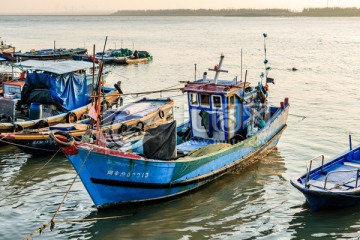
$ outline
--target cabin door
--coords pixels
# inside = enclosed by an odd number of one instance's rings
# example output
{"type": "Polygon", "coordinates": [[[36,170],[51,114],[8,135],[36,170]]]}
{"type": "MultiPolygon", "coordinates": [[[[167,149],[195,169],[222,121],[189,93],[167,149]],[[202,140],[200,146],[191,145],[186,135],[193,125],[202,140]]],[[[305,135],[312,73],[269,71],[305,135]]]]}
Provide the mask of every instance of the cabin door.
{"type": "Polygon", "coordinates": [[[229,140],[234,137],[234,136],[239,130],[241,126],[240,117],[238,116],[241,116],[241,107],[240,102],[238,97],[235,94],[228,97],[228,140],[229,140]]]}

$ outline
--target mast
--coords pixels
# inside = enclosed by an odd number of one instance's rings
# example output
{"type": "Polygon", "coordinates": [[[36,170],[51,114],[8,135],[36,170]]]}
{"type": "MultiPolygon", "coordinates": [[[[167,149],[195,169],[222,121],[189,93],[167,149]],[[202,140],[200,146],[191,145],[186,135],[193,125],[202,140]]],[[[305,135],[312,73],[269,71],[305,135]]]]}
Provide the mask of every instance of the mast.
{"type": "Polygon", "coordinates": [[[228,73],[228,70],[222,70],[221,68],[224,57],[223,53],[222,55],[221,53],[220,61],[218,65],[213,68],[215,69],[207,69],[210,71],[214,71],[216,72],[214,80],[215,82],[215,84],[217,84],[219,73],[222,72],[228,73]]]}
{"type": "MultiPolygon", "coordinates": [[[[94,89],[95,73],[95,43],[93,46],[93,64],[92,79],[92,95],[94,95],[94,89]]],[[[92,97],[92,104],[94,103],[94,99],[92,97]]]]}

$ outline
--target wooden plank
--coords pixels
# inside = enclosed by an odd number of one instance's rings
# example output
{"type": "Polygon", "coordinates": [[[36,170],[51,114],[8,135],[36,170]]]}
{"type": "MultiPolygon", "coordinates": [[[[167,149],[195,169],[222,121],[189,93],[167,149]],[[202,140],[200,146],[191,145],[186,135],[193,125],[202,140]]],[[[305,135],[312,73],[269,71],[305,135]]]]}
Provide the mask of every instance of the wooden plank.
{"type": "Polygon", "coordinates": [[[343,162],[343,165],[348,166],[355,167],[356,168],[360,168],[360,164],[352,162],[343,162]]]}

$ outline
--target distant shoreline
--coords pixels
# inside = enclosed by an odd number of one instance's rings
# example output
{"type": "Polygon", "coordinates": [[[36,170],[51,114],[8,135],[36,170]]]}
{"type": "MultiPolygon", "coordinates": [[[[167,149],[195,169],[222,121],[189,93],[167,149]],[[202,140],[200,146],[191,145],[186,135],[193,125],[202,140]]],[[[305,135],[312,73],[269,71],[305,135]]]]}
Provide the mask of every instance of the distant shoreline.
{"type": "Polygon", "coordinates": [[[190,17],[199,16],[206,16],[229,17],[360,17],[360,9],[354,7],[352,8],[304,8],[302,11],[298,12],[287,9],[221,9],[217,10],[211,9],[175,9],[153,10],[121,10],[116,12],[110,15],[117,16],[192,16],[190,17]]]}
{"type": "Polygon", "coordinates": [[[211,17],[360,17],[360,8],[352,7],[354,8],[343,8],[336,7],[332,8],[305,8],[301,11],[294,11],[287,9],[210,9],[171,9],[149,10],[120,10],[114,13],[94,12],[91,13],[87,12],[72,12],[50,13],[43,14],[39,13],[29,14],[0,14],[0,16],[77,16],[81,17],[92,16],[107,17],[111,16],[134,17],[211,17]]]}

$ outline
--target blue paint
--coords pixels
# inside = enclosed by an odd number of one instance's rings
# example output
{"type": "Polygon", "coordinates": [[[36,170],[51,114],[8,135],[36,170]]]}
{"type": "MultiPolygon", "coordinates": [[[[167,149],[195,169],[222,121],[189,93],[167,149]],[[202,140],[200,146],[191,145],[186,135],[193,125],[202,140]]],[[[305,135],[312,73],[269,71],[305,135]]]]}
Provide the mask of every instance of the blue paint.
{"type": "MultiPolygon", "coordinates": [[[[304,194],[305,198],[311,209],[311,210],[316,211],[324,208],[350,206],[360,203],[360,180],[359,178],[356,184],[356,176],[359,176],[360,158],[360,144],[359,146],[333,158],[322,166],[316,167],[309,172],[309,182],[306,181],[307,173],[305,173],[299,177],[291,179],[291,184],[304,194]]],[[[313,164],[314,167],[315,162],[313,164]]]]}
{"type": "Polygon", "coordinates": [[[147,160],[138,160],[92,152],[88,155],[89,149],[85,147],[78,147],[79,154],[67,156],[75,168],[96,206],[100,208],[110,206],[116,204],[159,199],[176,195],[181,194],[207,183],[227,172],[228,169],[237,165],[251,157],[275,146],[280,137],[282,131],[286,125],[286,120],[289,107],[283,109],[279,108],[267,125],[254,136],[229,148],[207,155],[200,157],[186,158],[173,161],[147,160]],[[84,160],[86,160],[82,168],[84,160]]]}

